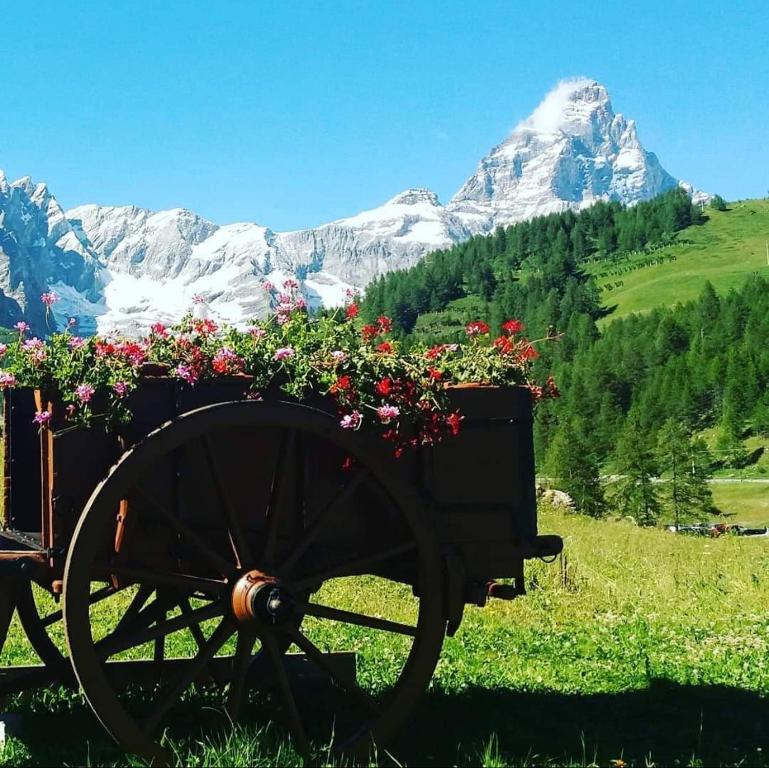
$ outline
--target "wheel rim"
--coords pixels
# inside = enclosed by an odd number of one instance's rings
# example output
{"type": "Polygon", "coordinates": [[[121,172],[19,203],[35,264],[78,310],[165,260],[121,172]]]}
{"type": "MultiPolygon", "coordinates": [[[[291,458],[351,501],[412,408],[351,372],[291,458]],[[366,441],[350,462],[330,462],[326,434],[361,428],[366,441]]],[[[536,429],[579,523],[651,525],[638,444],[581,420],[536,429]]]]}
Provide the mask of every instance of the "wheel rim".
{"type": "Polygon", "coordinates": [[[169,423],[129,450],[94,492],[81,517],[72,540],[65,569],[64,610],[68,646],[75,673],[92,708],[109,733],[126,749],[152,760],[166,759],[154,736],[168,712],[229,639],[236,635],[226,707],[235,720],[254,670],[268,671],[295,745],[302,754],[308,754],[308,731],[283,655],[292,643],[362,712],[361,723],[339,736],[335,745],[347,752],[360,752],[391,737],[428,684],[438,658],[444,632],[440,559],[434,533],[417,498],[385,475],[378,458],[358,438],[341,432],[327,415],[299,405],[241,402],[204,407],[169,423]],[[129,509],[138,503],[164,524],[206,566],[196,573],[175,574],[154,572],[113,561],[107,565],[110,576],[134,585],[134,623],[129,631],[116,625],[108,635],[95,641],[92,630],[93,615],[86,599],[105,538],[112,534],[116,511],[127,497],[129,509]],[[180,672],[141,727],[111,683],[103,662],[105,652],[117,648],[116,653],[172,634],[172,630],[201,626],[204,619],[218,621],[216,628],[196,639],[198,648],[186,671],[180,672]],[[227,535],[230,557],[140,489],[144,476],[163,457],[177,455],[191,445],[198,446],[227,535]],[[277,430],[280,436],[257,554],[253,538],[227,497],[231,489],[218,464],[216,439],[231,429],[277,430]],[[404,662],[385,697],[373,697],[342,671],[332,666],[304,624],[330,623],[345,630],[390,634],[406,642],[404,662]],[[404,558],[415,561],[418,592],[415,623],[406,623],[322,603],[308,596],[328,582],[404,562],[404,558]],[[297,504],[279,503],[289,473],[281,471],[296,455],[295,444],[320,439],[354,459],[355,468],[329,501],[310,520],[303,495],[304,524],[287,538],[288,508],[297,504]],[[411,538],[373,546],[361,541],[362,552],[342,547],[345,555],[316,559],[340,510],[365,487],[385,492],[399,518],[392,524],[399,536],[405,529],[411,538]],[[180,607],[180,596],[195,596],[198,607],[180,607]],[[179,614],[167,618],[168,607],[179,614]]]}

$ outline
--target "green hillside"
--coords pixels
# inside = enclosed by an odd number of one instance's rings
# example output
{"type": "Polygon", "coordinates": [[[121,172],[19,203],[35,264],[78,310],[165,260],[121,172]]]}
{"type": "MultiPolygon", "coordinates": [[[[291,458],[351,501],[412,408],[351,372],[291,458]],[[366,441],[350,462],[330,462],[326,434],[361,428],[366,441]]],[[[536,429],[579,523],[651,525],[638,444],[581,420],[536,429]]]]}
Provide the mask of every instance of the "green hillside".
{"type": "Polygon", "coordinates": [[[652,253],[618,257],[615,261],[598,261],[590,263],[587,270],[594,275],[601,290],[601,301],[608,307],[617,307],[607,319],[620,317],[636,311],[645,311],[655,306],[668,305],[697,298],[706,280],[710,281],[720,294],[742,285],[747,274],[754,272],[769,276],[765,243],[769,238],[769,199],[758,199],[731,203],[725,212],[706,208],[707,221],[703,224],[695,224],[679,232],[676,244],[660,248],[652,253]],[[648,266],[639,266],[651,259],[662,262],[648,266]]]}

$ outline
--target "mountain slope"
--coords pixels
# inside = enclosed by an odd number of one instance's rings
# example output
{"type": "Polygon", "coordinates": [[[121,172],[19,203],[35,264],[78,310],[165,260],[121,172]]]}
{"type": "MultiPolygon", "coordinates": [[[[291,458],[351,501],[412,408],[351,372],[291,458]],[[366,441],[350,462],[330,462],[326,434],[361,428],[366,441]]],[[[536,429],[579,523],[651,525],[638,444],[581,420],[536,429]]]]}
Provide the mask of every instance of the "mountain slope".
{"type": "Polygon", "coordinates": [[[756,199],[730,203],[727,211],[705,208],[707,219],[704,224],[692,226],[680,232],[675,243],[656,250],[650,254],[630,255],[615,263],[593,262],[587,269],[595,276],[601,291],[601,302],[614,309],[604,322],[635,312],[643,312],[662,305],[672,306],[678,302],[695,299],[709,280],[720,294],[742,285],[746,277],[752,273],[769,276],[766,244],[769,239],[769,199],[756,199]]]}
{"type": "Polygon", "coordinates": [[[57,308],[59,322],[69,315],[79,318],[81,328],[137,330],[154,320],[173,320],[189,307],[193,296],[203,295],[219,318],[237,324],[266,311],[273,298],[261,288],[266,281],[278,284],[289,275],[300,280],[309,306],[338,305],[350,287],[363,287],[380,274],[414,265],[428,252],[442,249],[503,225],[546,213],[582,208],[602,199],[631,204],[652,197],[678,184],[639,143],[634,123],[614,112],[606,88],[585,78],[561,82],[528,118],[491,152],[447,205],[442,205],[433,191],[422,188],[405,190],[377,208],[312,229],[278,233],[252,222],[220,226],[184,209],[155,212],[135,207],[80,206],[64,214],[43,185],[34,186],[27,178],[0,188],[0,324],[7,324],[27,313],[36,330],[43,333],[42,315],[31,300],[49,285],[64,298],[57,308]]]}

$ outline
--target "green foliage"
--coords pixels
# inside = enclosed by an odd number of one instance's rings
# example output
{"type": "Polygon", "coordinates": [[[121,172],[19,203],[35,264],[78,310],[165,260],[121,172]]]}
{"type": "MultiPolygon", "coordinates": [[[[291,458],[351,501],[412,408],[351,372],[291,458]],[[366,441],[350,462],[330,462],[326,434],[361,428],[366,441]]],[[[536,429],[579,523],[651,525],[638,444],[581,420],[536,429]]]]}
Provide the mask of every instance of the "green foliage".
{"type": "Polygon", "coordinates": [[[714,195],[709,204],[712,209],[719,211],[727,211],[727,206],[726,201],[719,194],[714,195]]]}
{"type": "Polygon", "coordinates": [[[613,509],[621,515],[632,517],[639,525],[649,526],[658,523],[661,510],[659,491],[653,481],[658,473],[658,467],[653,453],[644,435],[640,421],[637,416],[633,415],[628,418],[617,443],[616,456],[616,470],[620,477],[614,482],[611,490],[610,503],[613,509]]]}
{"type": "Polygon", "coordinates": [[[711,476],[712,459],[703,440],[692,436],[680,421],[669,419],[659,431],[657,453],[659,470],[665,474],[668,482],[661,484],[664,507],[668,518],[674,521],[677,525],[681,523],[700,522],[707,520],[714,510],[713,496],[707,481],[711,476]]]}
{"type": "Polygon", "coordinates": [[[599,468],[595,457],[583,436],[584,432],[582,425],[574,423],[562,426],[556,433],[548,451],[547,462],[549,474],[557,488],[567,493],[574,501],[577,511],[594,518],[603,517],[606,512],[606,504],[599,476],[599,468]]]}

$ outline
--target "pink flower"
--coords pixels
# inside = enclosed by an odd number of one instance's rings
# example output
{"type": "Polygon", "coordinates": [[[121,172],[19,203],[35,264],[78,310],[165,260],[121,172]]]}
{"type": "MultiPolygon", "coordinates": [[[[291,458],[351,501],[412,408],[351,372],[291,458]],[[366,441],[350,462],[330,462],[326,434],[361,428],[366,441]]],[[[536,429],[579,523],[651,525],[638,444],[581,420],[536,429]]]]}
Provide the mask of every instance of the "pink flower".
{"type": "Polygon", "coordinates": [[[75,414],[77,412],[77,408],[74,404],[70,404],[65,408],[66,412],[67,418],[72,418],[75,414]]]}
{"type": "Polygon", "coordinates": [[[341,364],[347,359],[347,355],[344,351],[340,350],[336,350],[331,353],[332,357],[337,364],[341,364]]]}
{"type": "Polygon", "coordinates": [[[68,340],[68,346],[70,350],[74,350],[79,349],[85,345],[85,340],[81,337],[77,336],[73,336],[72,338],[68,340]]]}
{"type": "Polygon", "coordinates": [[[299,285],[297,281],[293,277],[285,280],[282,284],[283,290],[291,291],[297,289],[299,285]]]}
{"type": "Polygon", "coordinates": [[[0,343],[0,357],[4,356],[7,352],[8,348],[6,344],[4,344],[0,343]]]}
{"type": "Polygon", "coordinates": [[[75,317],[70,317],[67,322],[67,327],[74,327],[77,323],[77,321],[75,317]]]}
{"type": "Polygon", "coordinates": [[[277,349],[274,355],[274,359],[277,361],[281,361],[293,357],[294,353],[294,349],[291,347],[284,347],[277,349]]]}
{"type": "Polygon", "coordinates": [[[23,321],[19,321],[13,326],[20,334],[24,334],[29,328],[29,325],[23,321]]]}
{"type": "Polygon", "coordinates": [[[120,398],[124,397],[127,393],[128,387],[127,383],[123,381],[119,381],[114,384],[112,388],[114,393],[120,398]]]}
{"type": "Polygon", "coordinates": [[[267,331],[265,329],[258,327],[251,327],[248,331],[252,338],[256,339],[256,340],[264,338],[267,334],[267,331]]]}
{"type": "Polygon", "coordinates": [[[191,385],[195,384],[199,378],[197,373],[191,366],[184,364],[179,364],[174,370],[174,375],[191,385]]]}
{"type": "Polygon", "coordinates": [[[23,342],[22,347],[24,351],[30,352],[38,350],[43,349],[45,345],[43,341],[36,337],[32,338],[23,342]]]}
{"type": "Polygon", "coordinates": [[[201,294],[195,294],[192,298],[193,305],[194,304],[202,304],[206,302],[205,297],[201,294]]]}
{"type": "Polygon", "coordinates": [[[46,426],[50,421],[51,417],[51,413],[46,410],[42,411],[37,411],[33,420],[33,422],[37,424],[41,427],[46,426]]]}
{"type": "Polygon", "coordinates": [[[376,409],[380,419],[383,424],[388,424],[393,420],[399,418],[400,412],[397,407],[390,405],[384,405],[376,409]]]}
{"type": "Polygon", "coordinates": [[[358,295],[357,289],[351,288],[347,288],[345,291],[345,297],[348,299],[353,300],[357,299],[358,295]]]}
{"type": "Polygon", "coordinates": [[[16,382],[16,378],[14,374],[9,373],[5,372],[0,372],[0,390],[4,390],[11,387],[15,386],[16,382]]]}
{"type": "Polygon", "coordinates": [[[91,385],[87,384],[81,384],[76,387],[75,392],[76,397],[84,404],[90,401],[95,391],[91,385]]]}
{"type": "Polygon", "coordinates": [[[57,294],[52,290],[41,294],[40,298],[44,305],[49,309],[59,298],[57,294]]]}
{"type": "Polygon", "coordinates": [[[359,411],[355,410],[344,416],[339,423],[342,428],[356,430],[360,428],[363,419],[362,415],[359,411]]]}
{"type": "Polygon", "coordinates": [[[274,284],[269,281],[265,280],[262,284],[263,289],[267,292],[270,293],[274,290],[274,284]]]}
{"type": "Polygon", "coordinates": [[[150,325],[150,333],[163,339],[168,338],[169,334],[166,327],[163,323],[158,322],[150,325]]]}

